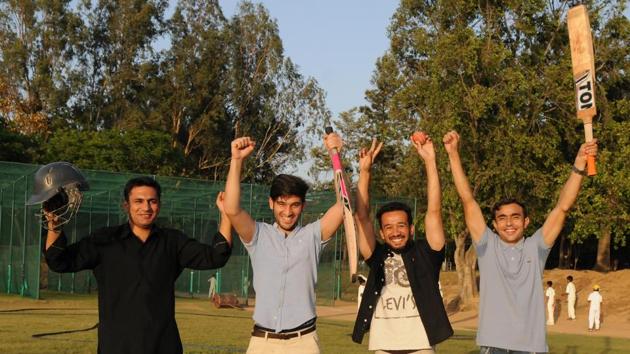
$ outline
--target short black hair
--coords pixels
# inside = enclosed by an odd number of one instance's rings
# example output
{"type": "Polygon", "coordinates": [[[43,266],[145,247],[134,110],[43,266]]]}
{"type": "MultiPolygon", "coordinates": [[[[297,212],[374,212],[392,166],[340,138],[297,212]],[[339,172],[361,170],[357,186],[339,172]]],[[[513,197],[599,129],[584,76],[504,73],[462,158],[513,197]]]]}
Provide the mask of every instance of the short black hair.
{"type": "Polygon", "coordinates": [[[395,202],[390,202],[385,204],[378,209],[376,216],[379,223],[379,227],[382,228],[382,215],[385,213],[395,211],[404,211],[407,215],[407,220],[409,225],[413,225],[413,217],[411,212],[411,208],[406,204],[401,202],[393,201],[395,202]]]}
{"type": "Polygon", "coordinates": [[[151,187],[155,189],[157,193],[158,199],[159,201],[161,198],[161,187],[159,183],[154,179],[150,177],[146,176],[142,176],[140,177],[136,177],[129,180],[126,184],[124,188],[123,194],[125,202],[129,202],[129,195],[132,189],[136,187],[146,186],[151,187]]]}
{"type": "Polygon", "coordinates": [[[550,286],[552,286],[553,282],[552,284],[552,281],[547,281],[547,285],[550,286]]]}
{"type": "Polygon", "coordinates": [[[494,219],[496,219],[496,214],[497,212],[502,206],[510,204],[515,204],[519,205],[522,208],[524,216],[523,214],[524,218],[528,217],[527,209],[526,208],[524,204],[518,200],[514,198],[505,198],[495,203],[492,209],[493,220],[494,219]]]}
{"type": "Polygon", "coordinates": [[[303,203],[305,200],[306,194],[309,188],[308,184],[304,180],[299,177],[291,175],[284,174],[280,174],[275,177],[272,181],[270,191],[270,198],[275,201],[278,197],[285,196],[293,195],[298,196],[303,203]]]}
{"type": "Polygon", "coordinates": [[[573,278],[570,274],[566,279],[571,282],[573,281],[573,278]]]}

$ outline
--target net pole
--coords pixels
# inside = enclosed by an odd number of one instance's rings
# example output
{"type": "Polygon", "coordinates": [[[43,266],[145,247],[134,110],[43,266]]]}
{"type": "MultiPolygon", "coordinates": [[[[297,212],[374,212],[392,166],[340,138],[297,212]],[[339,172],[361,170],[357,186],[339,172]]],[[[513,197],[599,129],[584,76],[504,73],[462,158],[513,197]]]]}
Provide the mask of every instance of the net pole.
{"type": "Polygon", "coordinates": [[[28,283],[26,277],[27,238],[27,222],[26,203],[28,200],[28,179],[25,175],[19,178],[24,178],[24,204],[22,226],[23,230],[22,241],[23,239],[22,250],[21,271],[20,278],[20,295],[23,296],[28,293],[28,283]]]}
{"type": "MultiPolygon", "coordinates": [[[[77,242],[77,217],[75,217],[73,221],[73,235],[71,244],[73,244],[77,242]]],[[[76,272],[72,272],[71,275],[71,293],[74,294],[75,292],[76,272]]]]}
{"type": "MultiPolygon", "coordinates": [[[[4,188],[0,188],[0,235],[2,231],[3,219],[3,211],[4,193],[4,188]]],[[[8,277],[8,268],[7,270],[7,279],[8,277]]]]}
{"type": "Polygon", "coordinates": [[[7,293],[11,294],[12,288],[12,279],[13,271],[12,267],[13,261],[13,239],[14,227],[15,219],[14,221],[15,213],[15,182],[13,182],[12,185],[11,209],[11,216],[10,220],[11,220],[9,236],[9,259],[8,264],[7,293]]]}
{"type": "Polygon", "coordinates": [[[108,194],[107,212],[106,226],[110,227],[110,215],[111,197],[111,190],[108,190],[107,194],[108,194]]]}
{"type": "MultiPolygon", "coordinates": [[[[90,199],[89,208],[88,231],[88,234],[91,235],[92,233],[92,227],[93,207],[93,196],[90,196],[89,201],[90,199]]],[[[90,294],[91,292],[91,276],[89,273],[87,276],[87,293],[90,294]]],[[[78,217],[78,212],[77,211],[77,216],[74,218],[78,217]]]]}

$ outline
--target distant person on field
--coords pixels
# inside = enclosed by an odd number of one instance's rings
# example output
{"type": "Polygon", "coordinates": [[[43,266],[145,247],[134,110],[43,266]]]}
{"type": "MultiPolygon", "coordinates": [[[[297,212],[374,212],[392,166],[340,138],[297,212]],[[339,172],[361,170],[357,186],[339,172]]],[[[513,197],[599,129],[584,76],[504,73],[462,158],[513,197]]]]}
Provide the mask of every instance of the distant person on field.
{"type": "Polygon", "coordinates": [[[209,291],[208,296],[211,300],[212,298],[216,292],[216,274],[212,274],[210,278],[208,279],[209,285],[209,291]]]}
{"type": "MultiPolygon", "coordinates": [[[[48,229],[45,247],[45,259],[51,270],[61,273],[69,273],[89,269],[93,271],[98,285],[98,300],[99,316],[97,353],[102,354],[165,354],[182,353],[183,349],[175,317],[175,282],[184,268],[201,269],[219,268],[226,264],[231,253],[231,237],[229,220],[222,211],[222,191],[217,197],[217,205],[222,214],[220,227],[210,244],[203,244],[185,235],[182,231],[161,227],[156,224],[161,205],[161,186],[152,177],[137,177],[129,180],[125,186],[123,207],[129,219],[120,225],[101,228],[77,242],[69,245],[65,234],[60,226],[56,214],[44,208],[48,229]]],[[[60,171],[58,166],[49,170],[47,176],[43,176],[46,184],[60,171]]]]}
{"type": "Polygon", "coordinates": [[[369,331],[369,350],[375,350],[376,354],[395,353],[435,353],[436,346],[451,336],[453,331],[447,316],[439,290],[439,275],[445,255],[445,237],[441,212],[441,192],[434,146],[430,137],[423,132],[419,137],[411,142],[426,170],[427,196],[427,209],[424,218],[425,234],[414,240],[414,227],[412,210],[406,203],[390,202],[381,206],[376,214],[379,228],[375,228],[370,216],[369,187],[372,165],[382,146],[374,139],[370,149],[361,149],[359,163],[359,179],[357,191],[356,214],[358,233],[357,239],[360,252],[370,269],[365,290],[355,322],[352,338],[354,342],[361,343],[365,333],[369,331]],[[377,234],[383,242],[376,242],[377,234]]]}
{"type": "Polygon", "coordinates": [[[567,296],[567,302],[568,320],[575,320],[575,312],[576,294],[576,290],[575,285],[573,282],[573,278],[570,274],[567,278],[567,284],[565,292],[567,296]]]}
{"type": "Polygon", "coordinates": [[[360,274],[357,276],[359,284],[358,286],[357,303],[357,309],[359,308],[362,298],[362,296],[364,292],[365,286],[367,279],[364,275],[360,274]]]}
{"type": "MultiPolygon", "coordinates": [[[[480,294],[479,321],[477,335],[477,343],[481,348],[481,354],[532,352],[542,353],[548,351],[546,333],[543,288],[541,281],[546,260],[553,245],[563,227],[566,216],[577,197],[585,172],[587,156],[597,154],[597,144],[595,140],[581,145],[573,164],[568,170],[569,176],[562,189],[555,206],[548,215],[542,226],[531,237],[525,238],[524,233],[530,221],[525,206],[515,199],[505,199],[496,203],[492,210],[492,230],[487,225],[480,206],[475,199],[462,165],[459,153],[460,136],[454,130],[444,136],[443,141],[446,148],[455,185],[463,206],[465,222],[469,231],[478,255],[478,262],[480,273],[480,294]]],[[[513,163],[518,164],[518,158],[513,163]]]]}
{"type": "Polygon", "coordinates": [[[547,288],[545,294],[545,295],[547,299],[547,320],[546,324],[549,325],[554,325],[554,321],[555,301],[555,290],[554,290],[552,285],[553,285],[552,281],[547,281],[547,288]]]}
{"type": "Polygon", "coordinates": [[[600,324],[601,306],[603,299],[600,293],[600,289],[599,285],[595,285],[592,292],[589,295],[587,299],[590,304],[589,306],[588,325],[589,331],[598,330],[600,329],[600,324]]]}
{"type": "MultiPolygon", "coordinates": [[[[316,326],[315,288],[317,283],[318,265],[322,251],[343,221],[343,206],[339,201],[332,205],[321,218],[305,225],[301,225],[301,216],[306,206],[306,194],[309,187],[300,177],[282,174],[272,179],[268,204],[274,215],[274,223],[257,222],[241,207],[240,200],[241,171],[245,160],[255,149],[255,141],[248,137],[242,137],[231,141],[231,161],[226,183],[225,210],[250,256],[253,272],[253,284],[256,296],[253,318],[255,323],[247,350],[247,354],[262,353],[292,354],[296,353],[315,354],[320,352],[316,326]]],[[[333,132],[325,137],[325,145],[331,154],[333,149],[341,150],[342,139],[333,132]]]]}

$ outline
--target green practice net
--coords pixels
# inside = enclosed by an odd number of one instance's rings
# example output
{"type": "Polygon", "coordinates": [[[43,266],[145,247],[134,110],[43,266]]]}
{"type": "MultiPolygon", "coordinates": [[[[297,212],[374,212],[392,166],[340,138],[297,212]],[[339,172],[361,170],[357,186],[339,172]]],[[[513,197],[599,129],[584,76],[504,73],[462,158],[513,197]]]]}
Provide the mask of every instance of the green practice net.
{"type": "MultiPolygon", "coordinates": [[[[73,293],[88,293],[97,291],[97,284],[91,271],[61,274],[49,271],[43,259],[42,251],[45,235],[40,227],[39,206],[26,207],[25,202],[31,195],[33,184],[33,175],[40,166],[0,161],[0,291],[39,299],[39,289],[45,289],[73,293]]],[[[157,176],[152,176],[162,185],[162,202],[158,225],[183,230],[188,236],[207,243],[217,230],[220,216],[215,204],[216,194],[225,187],[223,183],[193,179],[157,176]]],[[[122,190],[127,180],[138,175],[100,171],[82,170],[90,185],[90,190],[85,193],[80,211],[64,228],[70,243],[75,242],[101,227],[124,223],[127,219],[122,207],[122,190]]],[[[185,269],[175,283],[178,296],[208,297],[210,276],[216,276],[216,292],[235,294],[243,304],[256,297],[252,284],[253,274],[247,253],[239,239],[235,235],[232,255],[226,266],[220,269],[204,271],[185,269]]],[[[343,227],[341,227],[334,238],[325,248],[321,256],[318,274],[317,298],[319,304],[333,304],[336,299],[352,300],[356,298],[356,284],[351,284],[348,272],[343,227]]],[[[263,185],[241,184],[241,204],[255,220],[273,223],[273,216],[268,205],[269,186],[263,185]]],[[[303,225],[322,216],[335,200],[334,191],[316,192],[307,194],[307,206],[302,217],[303,225]]],[[[361,262],[360,273],[367,275],[368,269],[361,262]]],[[[415,200],[396,199],[408,202],[415,211],[415,200]]],[[[374,209],[387,200],[374,200],[374,209]]]]}

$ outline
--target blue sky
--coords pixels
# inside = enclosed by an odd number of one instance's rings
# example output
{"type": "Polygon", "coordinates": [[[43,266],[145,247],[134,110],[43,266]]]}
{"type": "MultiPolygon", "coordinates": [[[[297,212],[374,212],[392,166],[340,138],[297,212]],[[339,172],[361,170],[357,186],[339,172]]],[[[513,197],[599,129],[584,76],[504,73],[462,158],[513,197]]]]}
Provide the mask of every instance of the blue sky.
{"type": "MultiPolygon", "coordinates": [[[[377,58],[383,55],[388,48],[387,28],[391,18],[399,2],[392,0],[260,0],[253,3],[262,3],[268,10],[272,18],[276,18],[286,55],[297,65],[303,75],[315,78],[327,93],[327,105],[335,118],[342,112],[357,106],[365,104],[364,93],[370,86],[370,81],[377,58]]],[[[239,1],[235,0],[218,0],[226,17],[231,17],[236,11],[239,1]]]]}

